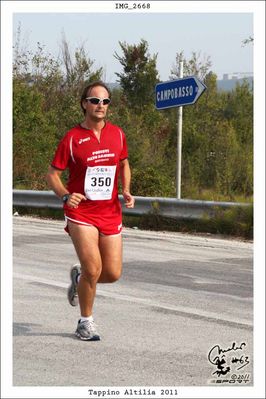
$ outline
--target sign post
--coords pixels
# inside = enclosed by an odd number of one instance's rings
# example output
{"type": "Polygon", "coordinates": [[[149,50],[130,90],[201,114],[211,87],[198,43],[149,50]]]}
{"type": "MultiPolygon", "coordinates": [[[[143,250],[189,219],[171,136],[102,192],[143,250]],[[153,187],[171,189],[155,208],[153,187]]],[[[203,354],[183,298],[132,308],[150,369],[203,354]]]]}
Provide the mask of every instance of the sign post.
{"type": "Polygon", "coordinates": [[[160,110],[175,107],[179,107],[178,112],[177,135],[177,157],[176,180],[176,193],[177,199],[181,199],[181,172],[182,150],[182,127],[183,105],[191,105],[195,103],[206,88],[205,84],[200,81],[196,76],[192,76],[183,78],[183,61],[180,61],[179,68],[179,79],[165,82],[157,84],[155,88],[156,96],[156,109],[160,110]]]}
{"type": "MultiPolygon", "coordinates": [[[[182,153],[182,126],[183,110],[183,106],[179,106],[181,107],[178,107],[178,114],[177,135],[177,157],[176,178],[176,195],[177,199],[181,199],[181,183],[182,153]]],[[[181,80],[183,77],[183,61],[180,61],[179,68],[179,76],[181,80]]]]}

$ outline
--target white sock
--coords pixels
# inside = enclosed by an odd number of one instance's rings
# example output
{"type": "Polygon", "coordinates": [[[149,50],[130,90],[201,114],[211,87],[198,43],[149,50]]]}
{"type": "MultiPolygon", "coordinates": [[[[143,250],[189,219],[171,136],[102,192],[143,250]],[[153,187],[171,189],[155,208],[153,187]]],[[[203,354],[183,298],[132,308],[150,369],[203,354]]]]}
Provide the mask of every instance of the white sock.
{"type": "Polygon", "coordinates": [[[94,321],[92,314],[91,316],[87,317],[85,317],[81,316],[80,318],[80,322],[88,321],[92,321],[90,322],[94,321]]]}

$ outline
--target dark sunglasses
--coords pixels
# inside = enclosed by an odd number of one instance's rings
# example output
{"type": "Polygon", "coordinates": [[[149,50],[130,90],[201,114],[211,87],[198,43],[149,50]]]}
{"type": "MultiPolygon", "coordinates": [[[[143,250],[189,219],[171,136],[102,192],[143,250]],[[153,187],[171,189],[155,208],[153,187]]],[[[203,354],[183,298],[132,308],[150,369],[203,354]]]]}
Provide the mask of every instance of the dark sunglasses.
{"type": "Polygon", "coordinates": [[[103,98],[103,99],[95,97],[89,97],[85,98],[86,100],[95,105],[98,105],[101,101],[103,105],[107,105],[112,101],[108,98],[103,98]]]}

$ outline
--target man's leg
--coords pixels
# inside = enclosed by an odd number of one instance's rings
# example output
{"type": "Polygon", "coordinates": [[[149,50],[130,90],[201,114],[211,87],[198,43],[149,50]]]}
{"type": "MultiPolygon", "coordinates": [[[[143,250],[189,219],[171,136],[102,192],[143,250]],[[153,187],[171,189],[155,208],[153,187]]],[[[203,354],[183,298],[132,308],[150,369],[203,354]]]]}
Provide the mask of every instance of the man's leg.
{"type": "Polygon", "coordinates": [[[104,235],[99,235],[99,247],[101,256],[102,264],[102,268],[100,276],[97,283],[111,283],[116,281],[120,278],[122,271],[122,238],[121,233],[117,235],[110,235],[112,236],[104,235]]]}
{"type": "Polygon", "coordinates": [[[79,225],[68,221],[68,229],[78,257],[81,265],[81,274],[78,286],[78,292],[81,315],[83,317],[88,317],[92,315],[92,311],[96,290],[96,284],[102,271],[102,265],[101,254],[99,248],[99,234],[98,229],[93,226],[89,226],[79,225]]]}

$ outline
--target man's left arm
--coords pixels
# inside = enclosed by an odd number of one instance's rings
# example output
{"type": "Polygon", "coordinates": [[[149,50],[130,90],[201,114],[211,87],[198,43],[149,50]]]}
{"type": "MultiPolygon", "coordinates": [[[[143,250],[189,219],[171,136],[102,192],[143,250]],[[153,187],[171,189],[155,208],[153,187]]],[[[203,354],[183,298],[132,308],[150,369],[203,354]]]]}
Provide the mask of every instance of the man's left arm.
{"type": "Polygon", "coordinates": [[[131,176],[131,172],[128,159],[123,159],[125,160],[120,161],[120,172],[122,187],[122,192],[125,202],[126,207],[129,208],[134,208],[134,205],[135,201],[133,196],[131,195],[130,190],[131,176]]]}

